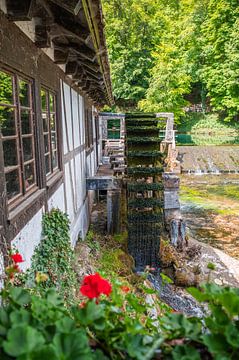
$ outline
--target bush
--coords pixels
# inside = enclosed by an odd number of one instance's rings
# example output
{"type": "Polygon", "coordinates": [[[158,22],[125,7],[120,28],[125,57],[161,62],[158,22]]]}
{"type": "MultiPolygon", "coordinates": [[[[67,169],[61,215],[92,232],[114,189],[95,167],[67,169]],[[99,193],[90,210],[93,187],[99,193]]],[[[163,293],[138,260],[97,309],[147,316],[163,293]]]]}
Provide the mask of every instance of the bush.
{"type": "Polygon", "coordinates": [[[222,287],[212,284],[206,284],[200,289],[190,288],[189,292],[200,302],[207,303],[208,308],[207,313],[203,319],[194,317],[188,318],[180,313],[175,313],[157,300],[151,301],[145,300],[147,296],[156,292],[141,283],[137,293],[127,285],[116,281],[112,285],[98,274],[85,276],[81,289],[82,294],[87,295],[87,302],[76,303],[68,309],[64,306],[63,300],[54,289],[43,290],[41,295],[32,294],[32,290],[13,287],[5,289],[2,294],[3,305],[0,311],[0,358],[6,360],[10,359],[27,360],[49,359],[53,360],[132,359],[145,360],[154,358],[157,350],[157,359],[194,360],[207,359],[238,359],[239,339],[239,290],[228,287],[222,287]],[[158,309],[158,318],[154,313],[158,309]]]}

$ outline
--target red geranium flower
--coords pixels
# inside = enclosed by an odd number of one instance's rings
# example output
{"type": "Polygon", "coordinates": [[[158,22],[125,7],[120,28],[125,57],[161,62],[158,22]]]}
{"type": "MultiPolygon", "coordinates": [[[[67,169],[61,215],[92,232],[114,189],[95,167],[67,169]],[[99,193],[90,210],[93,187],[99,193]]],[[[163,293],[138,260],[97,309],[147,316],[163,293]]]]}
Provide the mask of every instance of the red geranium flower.
{"type": "Polygon", "coordinates": [[[21,254],[17,253],[16,254],[12,254],[11,257],[11,258],[15,263],[19,263],[24,262],[24,261],[21,254]]]}
{"type": "Polygon", "coordinates": [[[81,293],[86,296],[90,299],[98,298],[102,294],[109,296],[112,291],[112,287],[110,283],[106,280],[101,277],[98,273],[95,274],[84,276],[83,283],[80,288],[81,293]]]}

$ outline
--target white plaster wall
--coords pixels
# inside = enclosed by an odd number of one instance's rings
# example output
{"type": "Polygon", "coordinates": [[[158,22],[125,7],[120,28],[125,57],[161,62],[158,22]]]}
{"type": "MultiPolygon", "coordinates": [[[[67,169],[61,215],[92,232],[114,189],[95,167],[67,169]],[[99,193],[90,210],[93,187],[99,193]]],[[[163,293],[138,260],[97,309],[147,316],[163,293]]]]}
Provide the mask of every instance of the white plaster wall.
{"type": "Polygon", "coordinates": [[[66,203],[67,201],[66,208],[66,212],[68,213],[71,223],[74,219],[74,211],[73,200],[73,196],[71,184],[70,175],[70,161],[69,163],[65,164],[64,168],[65,176],[65,185],[66,203]]]}
{"type": "Polygon", "coordinates": [[[66,211],[65,207],[64,192],[64,185],[62,184],[51,197],[48,201],[48,207],[50,211],[53,208],[57,208],[64,212],[66,211]]]}
{"type": "Polygon", "coordinates": [[[72,122],[71,103],[71,88],[67,84],[63,82],[64,96],[64,98],[62,93],[62,99],[66,99],[65,100],[65,108],[64,105],[62,111],[64,115],[64,121],[66,115],[67,131],[65,125],[65,121],[64,122],[63,132],[68,136],[69,149],[68,150],[66,146],[66,152],[74,150],[73,149],[73,141],[72,122]]]}
{"type": "Polygon", "coordinates": [[[79,110],[78,101],[79,101],[77,92],[73,90],[72,91],[72,106],[73,124],[73,132],[74,148],[75,148],[79,147],[80,143],[80,127],[79,129],[80,121],[79,110]]]}
{"type": "Polygon", "coordinates": [[[35,247],[40,243],[41,239],[42,227],[41,222],[42,224],[42,216],[44,211],[43,207],[42,209],[35,214],[35,215],[15,238],[12,242],[12,246],[16,247],[21,254],[22,254],[25,261],[22,263],[20,265],[21,270],[25,270],[30,267],[31,263],[31,258],[34,252],[35,247]]]}
{"type": "MultiPolygon", "coordinates": [[[[62,117],[62,125],[63,141],[63,154],[67,154],[68,150],[67,147],[67,143],[66,126],[66,122],[65,117],[66,109],[64,107],[64,98],[62,93],[61,96],[61,105],[62,111],[61,109],[62,117]]],[[[61,82],[61,93],[64,86],[62,80],[61,82]]]]}
{"type": "Polygon", "coordinates": [[[85,142],[85,135],[84,118],[84,98],[81,96],[79,96],[79,107],[80,123],[80,130],[81,140],[81,144],[82,146],[85,142]]]}

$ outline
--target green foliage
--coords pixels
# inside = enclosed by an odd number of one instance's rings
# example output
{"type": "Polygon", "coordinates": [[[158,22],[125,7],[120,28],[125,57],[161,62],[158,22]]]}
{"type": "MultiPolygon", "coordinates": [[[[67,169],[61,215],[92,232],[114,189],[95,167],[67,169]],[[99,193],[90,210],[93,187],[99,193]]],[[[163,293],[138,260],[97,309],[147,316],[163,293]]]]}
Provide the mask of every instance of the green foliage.
{"type": "Polygon", "coordinates": [[[130,106],[137,107],[142,111],[149,111],[153,112],[166,111],[174,112],[177,120],[184,114],[184,108],[191,103],[202,103],[204,112],[209,104],[214,111],[218,112],[223,119],[229,120],[238,116],[239,106],[239,88],[238,81],[239,51],[239,9],[237,0],[169,0],[145,0],[141,1],[133,0],[114,1],[104,0],[104,10],[106,18],[106,31],[112,71],[112,76],[116,100],[121,100],[119,105],[126,108],[130,106]]]}
{"type": "Polygon", "coordinates": [[[146,175],[150,176],[157,175],[161,174],[163,171],[163,167],[128,167],[127,172],[129,176],[136,175],[146,175]]]}
{"type": "MultiPolygon", "coordinates": [[[[239,341],[238,310],[239,306],[239,289],[223,287],[213,284],[204,284],[201,289],[189,288],[189,293],[200,302],[207,303],[208,309],[203,318],[187,317],[180,313],[172,313],[170,309],[157,301],[150,305],[145,297],[156,293],[142,284],[139,288],[141,293],[137,294],[117,280],[113,284],[113,291],[110,298],[104,296],[97,302],[89,300],[85,303],[73,305],[70,309],[66,309],[63,300],[54,289],[47,289],[39,296],[26,289],[10,287],[2,292],[3,303],[0,312],[0,359],[35,360],[45,359],[58,360],[66,360],[79,359],[92,360],[97,359],[101,360],[136,359],[140,360],[153,359],[156,350],[160,350],[161,359],[191,360],[210,359],[230,359],[234,360],[238,359],[239,341]],[[158,317],[151,318],[150,314],[156,307],[161,310],[158,317]]],[[[164,276],[164,281],[169,282],[168,278],[164,276]]]]}
{"type": "Polygon", "coordinates": [[[160,143],[161,141],[162,140],[158,137],[131,137],[127,136],[127,142],[128,144],[135,143],[160,143]]]}
{"type": "Polygon", "coordinates": [[[32,295],[30,291],[22,288],[11,288],[3,292],[5,305],[0,310],[0,359],[7,359],[30,360],[40,360],[44,359],[59,360],[86,359],[84,360],[105,359],[101,351],[97,353],[92,351],[89,345],[86,329],[79,327],[66,310],[64,306],[63,300],[54,289],[48,289],[40,295],[32,295]]]}
{"type": "Polygon", "coordinates": [[[136,208],[134,207],[141,208],[158,207],[164,206],[163,205],[163,201],[159,199],[155,198],[137,198],[133,199],[129,199],[128,202],[128,207],[131,208],[136,208]]]}
{"type": "Polygon", "coordinates": [[[160,157],[160,158],[164,156],[165,155],[161,152],[156,150],[151,150],[153,151],[128,151],[127,154],[128,157],[152,157],[150,158],[155,157],[160,157]]]}
{"type": "Polygon", "coordinates": [[[39,284],[43,288],[56,287],[66,301],[72,301],[75,295],[74,292],[76,285],[76,275],[73,269],[74,254],[70,243],[69,226],[69,220],[66,214],[64,214],[58,209],[52,209],[50,213],[46,213],[43,218],[43,238],[40,243],[36,248],[33,255],[31,268],[28,275],[28,279],[33,283],[35,278],[35,273],[43,273],[48,275],[48,280],[39,284]]]}
{"type": "Polygon", "coordinates": [[[138,213],[128,214],[128,216],[127,218],[129,222],[140,221],[138,220],[153,222],[158,222],[162,221],[163,218],[162,213],[158,212],[140,212],[138,213]]]}
{"type": "Polygon", "coordinates": [[[237,115],[239,110],[239,88],[238,79],[239,51],[239,13],[238,2],[235,0],[208,0],[207,15],[202,25],[202,40],[204,64],[202,68],[202,78],[206,85],[208,93],[210,97],[212,106],[216,111],[227,113],[227,119],[230,119],[237,115]]]}
{"type": "Polygon", "coordinates": [[[150,0],[136,1],[138,0],[104,0],[103,5],[106,21],[106,29],[107,41],[109,49],[109,56],[111,64],[111,74],[116,102],[121,106],[126,107],[136,107],[139,100],[145,95],[145,91],[148,87],[149,81],[149,72],[153,65],[152,52],[154,47],[155,35],[157,36],[157,29],[158,25],[156,19],[153,20],[156,13],[157,6],[157,2],[150,0]]]}
{"type": "Polygon", "coordinates": [[[161,183],[128,183],[127,186],[128,191],[132,192],[149,191],[159,191],[163,189],[163,184],[161,183]]]}

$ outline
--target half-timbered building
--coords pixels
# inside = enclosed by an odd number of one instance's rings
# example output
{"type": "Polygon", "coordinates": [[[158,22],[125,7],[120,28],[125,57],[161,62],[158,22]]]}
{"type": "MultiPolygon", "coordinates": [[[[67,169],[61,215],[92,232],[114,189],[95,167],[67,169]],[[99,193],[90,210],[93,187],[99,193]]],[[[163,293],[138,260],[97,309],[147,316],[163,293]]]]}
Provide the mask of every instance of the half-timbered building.
{"type": "Polygon", "coordinates": [[[89,225],[89,213],[95,192],[86,190],[86,177],[93,176],[97,171],[101,155],[100,134],[98,115],[99,108],[106,103],[112,103],[112,97],[109,66],[105,41],[103,18],[100,0],[0,0],[0,124],[1,128],[0,143],[0,224],[1,245],[12,242],[25,257],[24,268],[28,267],[35,247],[40,242],[42,229],[41,224],[43,214],[54,206],[68,213],[71,224],[71,239],[73,246],[79,237],[84,238],[89,225]]]}

